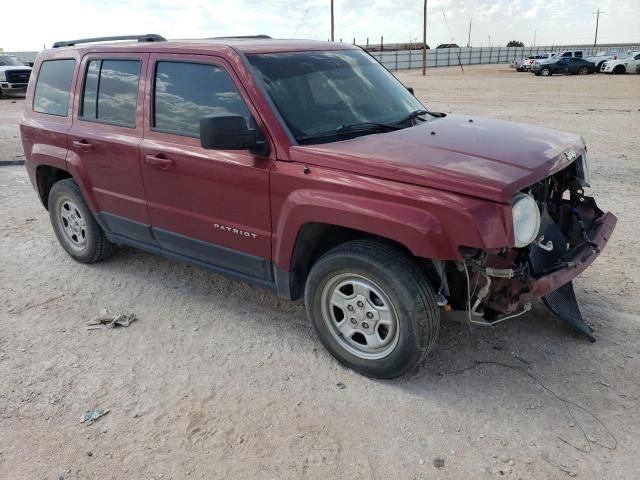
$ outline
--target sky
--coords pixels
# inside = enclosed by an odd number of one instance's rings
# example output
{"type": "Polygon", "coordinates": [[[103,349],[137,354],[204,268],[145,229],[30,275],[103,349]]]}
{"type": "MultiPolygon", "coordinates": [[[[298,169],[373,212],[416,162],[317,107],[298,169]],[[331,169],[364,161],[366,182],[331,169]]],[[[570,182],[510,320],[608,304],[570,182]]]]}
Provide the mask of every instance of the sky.
{"type": "MultiPolygon", "coordinates": [[[[0,25],[0,47],[7,51],[32,51],[51,46],[54,41],[88,37],[130,34],[157,33],[171,39],[235,35],[267,34],[275,38],[302,38],[325,40],[330,38],[330,0],[65,0],[63,4],[46,0],[28,0],[28,14],[9,21],[5,15],[0,25]]],[[[427,43],[432,47],[442,43],[457,43],[463,46],[467,43],[469,22],[472,18],[471,46],[505,45],[509,40],[521,40],[527,45],[537,45],[588,44],[593,42],[596,16],[592,13],[599,8],[604,11],[600,18],[598,43],[640,42],[640,0],[428,0],[427,43]]],[[[371,43],[378,43],[383,35],[385,43],[407,42],[422,38],[423,0],[335,0],[335,39],[364,44],[368,36],[371,43]]]]}

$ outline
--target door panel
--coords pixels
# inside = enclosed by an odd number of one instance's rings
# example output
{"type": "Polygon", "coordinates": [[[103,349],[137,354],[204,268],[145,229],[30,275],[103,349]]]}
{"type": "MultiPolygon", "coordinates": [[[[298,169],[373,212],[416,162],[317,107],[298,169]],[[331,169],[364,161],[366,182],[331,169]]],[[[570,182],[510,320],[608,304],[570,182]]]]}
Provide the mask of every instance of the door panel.
{"type": "MultiPolygon", "coordinates": [[[[103,54],[85,56],[81,66],[79,84],[84,86],[77,89],[74,104],[73,125],[69,133],[71,156],[82,171],[96,202],[98,213],[104,213],[131,220],[147,226],[150,224],[139,163],[139,145],[142,139],[144,98],[144,75],[148,58],[148,54],[103,54]],[[106,119],[97,118],[96,105],[101,107],[106,119]],[[116,115],[124,115],[132,122],[128,126],[116,115]],[[98,91],[97,77],[101,75],[102,70],[103,84],[98,91]],[[130,72],[117,71],[124,65],[130,67],[130,72]],[[83,94],[86,85],[86,106],[83,106],[83,94]],[[139,64],[139,79],[134,75],[139,64]],[[135,106],[130,102],[136,94],[135,106]]],[[[136,230],[135,240],[153,242],[148,228],[144,231],[136,230]]],[[[132,232],[118,231],[116,221],[114,233],[130,236],[132,232]]]]}
{"type": "MultiPolygon", "coordinates": [[[[168,74],[160,76],[158,102],[174,103],[158,105],[159,116],[168,113],[155,126],[153,112],[145,117],[145,135],[140,147],[140,159],[149,213],[154,234],[162,248],[228,269],[263,278],[271,278],[270,263],[271,241],[269,187],[269,171],[274,158],[256,156],[246,151],[220,151],[203,149],[198,138],[195,111],[210,115],[209,108],[201,106],[212,99],[207,94],[216,95],[216,89],[221,89],[218,75],[222,74],[228,76],[227,90],[232,86],[240,96],[234,100],[244,102],[248,112],[258,121],[257,114],[230,67],[221,58],[198,56],[192,57],[152,54],[150,59],[149,78],[146,93],[146,101],[152,111],[155,106],[153,95],[156,71],[164,71],[163,64],[192,62],[222,69],[211,76],[210,83],[200,84],[208,78],[205,71],[189,84],[190,92],[178,95],[180,91],[176,85],[181,80],[168,74]],[[176,107],[190,109],[186,112],[175,111],[176,107]],[[169,133],[169,130],[183,130],[182,133],[169,133]],[[196,93],[200,88],[204,94],[196,93]]],[[[219,95],[228,98],[232,94],[227,91],[219,95]]]]}

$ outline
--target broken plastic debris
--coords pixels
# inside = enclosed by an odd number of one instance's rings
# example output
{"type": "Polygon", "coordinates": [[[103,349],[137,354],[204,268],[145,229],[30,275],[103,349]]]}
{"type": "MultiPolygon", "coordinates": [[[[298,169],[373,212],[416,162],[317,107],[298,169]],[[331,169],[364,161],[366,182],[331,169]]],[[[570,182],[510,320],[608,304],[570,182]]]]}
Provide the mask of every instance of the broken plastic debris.
{"type": "Polygon", "coordinates": [[[128,327],[132,323],[138,319],[134,313],[128,314],[110,314],[107,309],[102,309],[99,316],[87,322],[87,330],[114,328],[118,326],[128,327]]]}
{"type": "Polygon", "coordinates": [[[95,410],[90,410],[85,413],[81,419],[80,423],[84,423],[91,424],[98,419],[109,413],[110,409],[93,409],[95,410]]]}

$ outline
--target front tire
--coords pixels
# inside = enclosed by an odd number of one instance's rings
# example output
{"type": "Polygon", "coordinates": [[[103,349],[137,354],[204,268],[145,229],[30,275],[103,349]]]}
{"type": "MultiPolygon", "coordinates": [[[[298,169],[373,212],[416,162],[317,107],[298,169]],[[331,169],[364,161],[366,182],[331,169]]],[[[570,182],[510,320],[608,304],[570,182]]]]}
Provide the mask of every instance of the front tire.
{"type": "Polygon", "coordinates": [[[50,220],[59,242],[66,252],[76,261],[89,264],[100,261],[112,255],[116,249],[116,245],[109,241],[88,207],[77,184],[73,179],[69,178],[55,183],[49,192],[48,205],[50,220]]]}
{"type": "Polygon", "coordinates": [[[626,72],[626,68],[622,65],[618,65],[613,69],[613,73],[616,74],[625,74],[626,72]]]}
{"type": "Polygon", "coordinates": [[[326,349],[342,364],[366,376],[377,378],[391,378],[400,376],[420,364],[435,345],[439,330],[440,314],[433,289],[426,276],[411,257],[400,250],[380,242],[369,240],[356,240],[341,245],[329,251],[314,264],[308,276],[305,291],[305,302],[308,315],[315,330],[326,349]]]}
{"type": "Polygon", "coordinates": [[[589,69],[586,67],[580,67],[580,68],[577,73],[579,74],[577,75],[585,75],[589,73],[589,69]]]}
{"type": "Polygon", "coordinates": [[[540,70],[540,75],[543,76],[551,76],[551,71],[550,69],[545,67],[540,70]]]}

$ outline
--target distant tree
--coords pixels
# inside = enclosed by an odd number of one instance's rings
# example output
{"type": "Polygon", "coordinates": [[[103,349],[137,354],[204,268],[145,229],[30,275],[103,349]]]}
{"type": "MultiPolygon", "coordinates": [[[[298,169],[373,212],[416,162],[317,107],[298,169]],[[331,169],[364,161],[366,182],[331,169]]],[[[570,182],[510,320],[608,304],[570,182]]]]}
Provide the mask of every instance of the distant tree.
{"type": "Polygon", "coordinates": [[[520,41],[512,40],[508,42],[506,46],[509,47],[524,47],[524,43],[520,41]]]}

